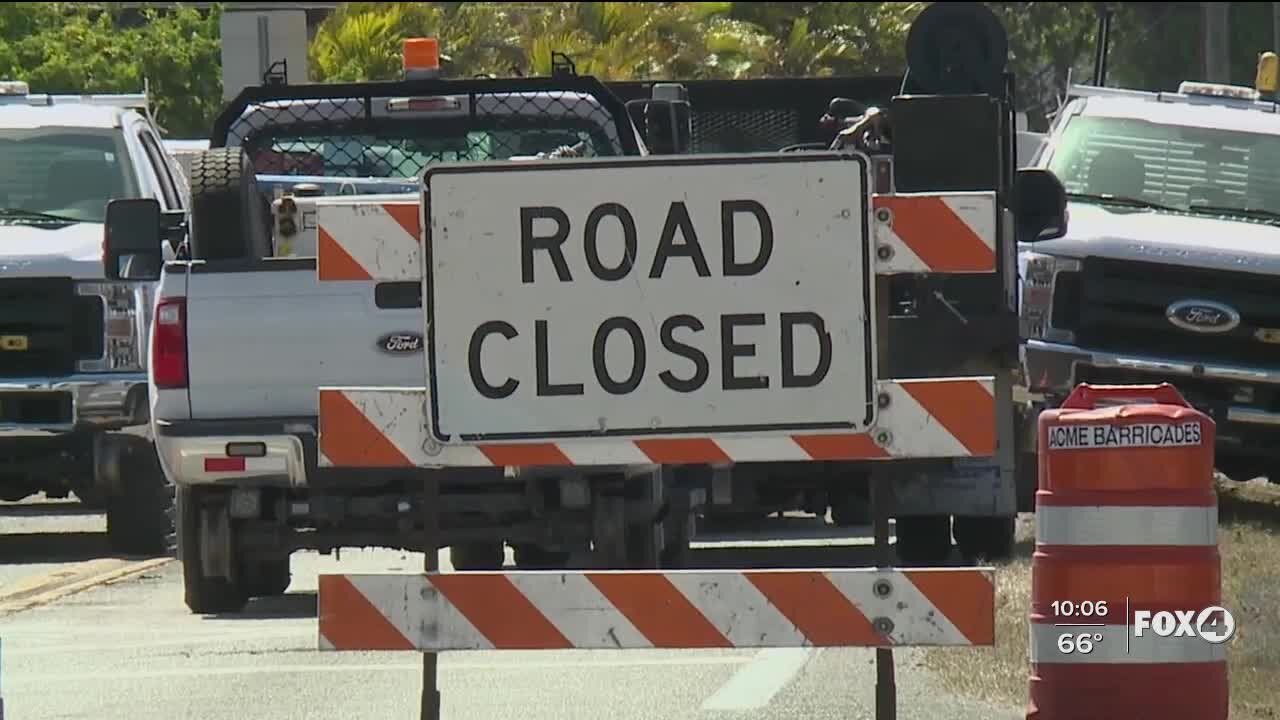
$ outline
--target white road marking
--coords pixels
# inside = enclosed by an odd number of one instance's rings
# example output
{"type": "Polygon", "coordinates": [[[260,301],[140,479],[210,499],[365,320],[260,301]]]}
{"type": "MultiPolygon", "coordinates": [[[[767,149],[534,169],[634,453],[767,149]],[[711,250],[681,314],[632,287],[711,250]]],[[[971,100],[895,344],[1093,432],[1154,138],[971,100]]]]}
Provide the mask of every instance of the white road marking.
{"type": "MultiPolygon", "coordinates": [[[[421,672],[422,666],[419,661],[410,663],[364,664],[276,664],[215,667],[196,666],[185,668],[168,668],[149,670],[80,673],[70,672],[58,673],[10,674],[5,677],[5,686],[11,688],[16,685],[36,685],[55,682],[95,680],[133,680],[155,678],[225,676],[276,673],[339,673],[405,671],[421,672]]],[[[752,658],[740,656],[713,656],[702,658],[657,658],[628,660],[513,662],[494,663],[474,662],[440,663],[439,670],[445,673],[455,671],[500,671],[504,673],[535,671],[656,666],[738,665],[750,663],[752,658]]]]}
{"type": "Polygon", "coordinates": [[[763,708],[801,670],[814,654],[810,648],[773,648],[760,651],[751,662],[740,669],[713,695],[702,704],[702,711],[737,711],[763,708]]]}

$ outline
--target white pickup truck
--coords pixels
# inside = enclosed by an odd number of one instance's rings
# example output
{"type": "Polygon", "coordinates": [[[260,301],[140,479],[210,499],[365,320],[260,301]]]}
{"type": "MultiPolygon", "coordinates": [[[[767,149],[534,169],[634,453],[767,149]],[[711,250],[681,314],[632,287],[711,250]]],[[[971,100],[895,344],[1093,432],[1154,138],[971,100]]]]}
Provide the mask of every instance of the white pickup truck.
{"type": "MultiPolygon", "coordinates": [[[[101,260],[106,205],[115,198],[147,198],[166,210],[183,212],[189,189],[175,161],[163,150],[160,131],[149,115],[145,95],[53,95],[32,93],[25,82],[0,82],[0,431],[0,500],[15,501],[43,491],[47,497],[65,497],[72,491],[85,503],[106,509],[109,539],[117,552],[164,553],[171,530],[172,489],[161,472],[150,438],[145,350],[155,286],[106,279],[101,260]]],[[[174,247],[155,247],[172,259],[174,247]]]]}
{"type": "MultiPolygon", "coordinates": [[[[316,252],[279,252],[285,243],[318,236],[304,212],[292,216],[300,225],[281,232],[279,202],[273,213],[259,176],[280,187],[291,177],[303,184],[367,187],[379,177],[394,186],[439,161],[530,156],[571,145],[586,157],[639,155],[644,149],[625,108],[593,78],[429,81],[250,88],[228,107],[216,127],[212,149],[191,163],[192,211],[187,219],[172,213],[166,222],[184,226],[192,261],[168,264],[160,280],[151,347],[151,402],[162,465],[178,487],[178,550],[184,565],[187,603],[195,611],[235,610],[250,597],[282,593],[289,584],[289,554],[296,549],[375,545],[415,546],[416,478],[389,478],[357,472],[317,471],[316,447],[317,388],[374,374],[390,383],[410,383],[423,370],[421,283],[388,278],[379,283],[318,283],[316,252]],[[359,164],[376,178],[360,178],[359,164]]],[[[489,567],[502,562],[502,538],[516,546],[526,564],[564,560],[540,550],[560,546],[553,500],[533,496],[524,478],[514,480],[501,470],[477,472],[444,489],[444,499],[458,525],[445,528],[458,567],[489,567]]],[[[416,196],[388,196],[380,233],[403,236],[419,223],[416,196]]],[[[141,225],[127,218],[132,242],[148,248],[166,234],[154,219],[141,225]]],[[[138,207],[123,202],[112,207],[114,223],[138,207]]],[[[146,279],[149,273],[119,266],[124,278],[146,279]]],[[[318,235],[321,257],[328,240],[318,235]]]]}
{"type": "Polygon", "coordinates": [[[1216,420],[1218,466],[1230,474],[1275,476],[1280,469],[1280,311],[1275,302],[1280,283],[1280,125],[1274,102],[1260,98],[1253,88],[1186,82],[1175,94],[1077,86],[1057,117],[1036,164],[1057,173],[1067,188],[1071,226],[1065,237],[1021,248],[1024,377],[1034,399],[1025,418],[1033,424],[1040,408],[1058,405],[1077,383],[1173,383],[1190,402],[1216,420]]]}

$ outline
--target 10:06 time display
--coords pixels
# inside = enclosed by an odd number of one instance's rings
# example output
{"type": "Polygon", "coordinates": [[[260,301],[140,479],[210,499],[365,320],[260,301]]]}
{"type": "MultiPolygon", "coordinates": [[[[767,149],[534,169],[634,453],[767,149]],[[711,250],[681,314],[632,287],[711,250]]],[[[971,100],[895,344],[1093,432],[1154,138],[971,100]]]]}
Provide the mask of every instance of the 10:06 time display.
{"type": "Polygon", "coordinates": [[[1093,601],[1087,600],[1079,602],[1056,600],[1050,603],[1054,615],[1060,617],[1102,617],[1108,614],[1107,601],[1093,601]]]}

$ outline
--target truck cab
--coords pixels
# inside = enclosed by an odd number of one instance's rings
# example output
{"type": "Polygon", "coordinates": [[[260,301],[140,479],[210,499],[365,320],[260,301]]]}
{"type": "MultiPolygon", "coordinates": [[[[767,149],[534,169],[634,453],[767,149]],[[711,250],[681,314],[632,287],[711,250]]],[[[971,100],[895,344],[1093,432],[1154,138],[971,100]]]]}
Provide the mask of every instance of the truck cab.
{"type": "Polygon", "coordinates": [[[1220,463],[1246,473],[1266,474],[1277,466],[1280,424],[1280,313],[1274,301],[1280,286],[1280,129],[1277,105],[1252,88],[1187,82],[1174,94],[1077,86],[1053,124],[1036,164],[1054,171],[1068,191],[1070,229],[1063,238],[1025,244],[1020,249],[1023,373],[1033,399],[1025,418],[1033,423],[1039,408],[1056,406],[1077,383],[1173,383],[1193,405],[1215,418],[1220,463]]]}
{"type": "MultiPolygon", "coordinates": [[[[114,198],[150,198],[169,211],[183,211],[190,197],[185,177],[163,148],[160,132],[148,113],[145,95],[71,96],[32,94],[25,82],[0,82],[0,299],[6,311],[0,321],[0,472],[0,500],[16,501],[42,491],[49,497],[65,497],[73,491],[84,503],[106,506],[110,538],[118,550],[140,552],[162,551],[167,533],[165,484],[148,437],[146,343],[154,285],[106,281],[101,260],[106,206],[114,198]]],[[[173,248],[161,248],[167,258],[173,257],[173,248]]]]}

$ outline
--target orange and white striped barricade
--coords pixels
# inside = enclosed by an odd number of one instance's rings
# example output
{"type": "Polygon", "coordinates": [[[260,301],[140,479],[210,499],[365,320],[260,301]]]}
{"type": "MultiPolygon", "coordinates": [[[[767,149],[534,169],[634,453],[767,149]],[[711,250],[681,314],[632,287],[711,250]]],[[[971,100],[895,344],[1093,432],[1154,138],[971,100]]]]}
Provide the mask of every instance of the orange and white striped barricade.
{"type": "MultiPolygon", "coordinates": [[[[876,276],[899,274],[985,274],[998,303],[1010,221],[993,192],[872,194],[869,159],[859,154],[801,153],[439,165],[426,171],[423,201],[317,200],[317,276],[361,293],[380,283],[421,282],[426,371],[422,387],[326,387],[319,390],[318,460],[321,468],[384,469],[486,467],[616,467],[764,462],[993,457],[997,443],[995,376],[882,379],[878,370],[876,276]]],[[[475,649],[975,646],[994,644],[994,590],[990,568],[865,569],[439,573],[432,568],[417,575],[323,575],[319,587],[320,647],[327,650],[395,649],[430,653],[475,649]]]]}
{"type": "Polygon", "coordinates": [[[1215,425],[1210,417],[1190,407],[1173,385],[1101,386],[1084,384],[1077,387],[1060,408],[1043,412],[1039,418],[1039,475],[1030,631],[1031,679],[1027,720],[1131,720],[1139,718],[1214,720],[1228,717],[1228,678],[1223,637],[1209,640],[1198,634],[1201,622],[1215,622],[1221,601],[1216,496],[1213,483],[1215,425]]]}
{"type": "Polygon", "coordinates": [[[780,648],[792,647],[990,646],[994,643],[994,594],[990,568],[944,568],[911,570],[842,569],[820,570],[715,570],[543,572],[499,572],[321,575],[318,596],[319,640],[321,649],[354,651],[399,650],[403,651],[780,648]]]}

